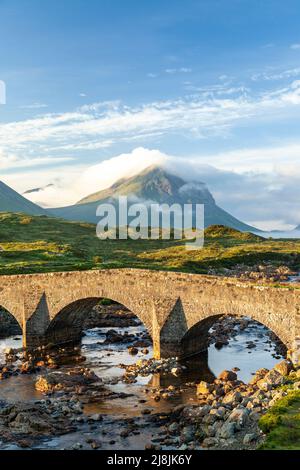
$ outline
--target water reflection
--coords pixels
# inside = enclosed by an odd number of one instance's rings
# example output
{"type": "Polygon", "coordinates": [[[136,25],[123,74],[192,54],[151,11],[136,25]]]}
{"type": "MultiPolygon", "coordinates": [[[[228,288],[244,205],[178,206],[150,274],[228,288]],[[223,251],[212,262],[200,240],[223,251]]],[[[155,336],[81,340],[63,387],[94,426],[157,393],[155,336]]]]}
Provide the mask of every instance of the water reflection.
{"type": "MultiPolygon", "coordinates": [[[[121,392],[128,394],[127,398],[112,400],[86,406],[86,412],[100,412],[105,414],[124,415],[138,415],[146,400],[147,405],[160,411],[168,411],[176,404],[189,402],[195,398],[195,387],[188,387],[192,383],[197,383],[202,380],[210,382],[224,369],[239,368],[238,379],[248,382],[255,371],[260,367],[272,368],[280,358],[276,352],[275,345],[270,339],[267,329],[263,325],[253,324],[230,340],[228,345],[219,350],[212,344],[207,351],[184,361],[185,369],[178,377],[171,374],[157,374],[145,377],[138,376],[135,383],[129,385],[121,380],[124,372],[119,364],[133,364],[139,359],[147,359],[152,357],[152,348],[149,346],[149,354],[145,355],[140,352],[137,356],[129,355],[127,343],[105,344],[106,333],[110,328],[96,328],[92,330],[88,330],[82,340],[81,352],[86,358],[85,366],[90,368],[103,380],[107,387],[117,393],[121,392]],[[167,388],[173,386],[180,389],[178,394],[170,400],[156,402],[153,398],[153,389],[167,388]],[[250,341],[257,345],[252,350],[247,347],[250,341]]],[[[14,376],[0,382],[0,399],[15,401],[29,401],[41,398],[41,394],[35,390],[34,385],[36,378],[35,374],[14,376]]],[[[4,358],[4,350],[8,347],[19,347],[22,337],[0,340],[0,349],[1,363],[4,358]]],[[[61,368],[61,371],[76,364],[75,359],[68,355],[61,368]]],[[[132,334],[141,336],[144,332],[144,326],[136,326],[127,330],[132,334]]],[[[115,328],[117,332],[124,333],[125,328],[115,328]]]]}

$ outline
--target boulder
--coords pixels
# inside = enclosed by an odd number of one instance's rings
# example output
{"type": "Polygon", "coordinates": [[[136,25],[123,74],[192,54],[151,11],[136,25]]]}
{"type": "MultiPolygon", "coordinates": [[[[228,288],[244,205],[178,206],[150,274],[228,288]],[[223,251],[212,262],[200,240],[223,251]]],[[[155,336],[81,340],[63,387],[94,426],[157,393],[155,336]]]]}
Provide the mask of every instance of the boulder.
{"type": "Polygon", "coordinates": [[[137,355],[138,353],[138,349],[135,347],[130,347],[129,346],[128,351],[130,355],[137,355]]]}
{"type": "Polygon", "coordinates": [[[177,433],[179,429],[179,424],[177,422],[173,422],[172,424],[168,426],[168,432],[173,435],[177,433]]]}
{"type": "Polygon", "coordinates": [[[230,422],[234,422],[236,425],[237,429],[241,429],[244,427],[248,420],[249,414],[248,416],[248,412],[245,408],[237,409],[239,408],[235,408],[230,414],[228,418],[229,423],[230,422]]]}
{"type": "Polygon", "coordinates": [[[277,386],[283,384],[285,380],[282,374],[276,370],[274,369],[273,369],[269,371],[264,378],[264,380],[272,386],[277,386]]]}
{"type": "Polygon", "coordinates": [[[46,393],[61,390],[66,390],[66,391],[74,389],[75,387],[79,387],[84,386],[100,381],[100,378],[98,377],[92,372],[82,369],[84,370],[70,370],[68,373],[52,372],[49,373],[44,376],[39,376],[35,384],[36,390],[46,393]]]}
{"type": "Polygon", "coordinates": [[[225,404],[233,404],[238,403],[242,401],[242,396],[240,392],[233,390],[226,394],[222,401],[224,405],[225,404]]]}
{"type": "Polygon", "coordinates": [[[205,438],[202,443],[202,447],[207,448],[217,446],[219,442],[217,438],[211,437],[207,437],[209,438],[205,438]]]}
{"type": "Polygon", "coordinates": [[[237,375],[236,373],[232,371],[224,370],[218,377],[219,380],[226,381],[236,381],[237,379],[237,375]]]}
{"type": "Polygon", "coordinates": [[[229,439],[233,437],[236,431],[236,423],[232,422],[225,422],[222,427],[219,431],[218,433],[218,437],[225,439],[229,439]]]}
{"type": "Polygon", "coordinates": [[[291,362],[287,360],[283,360],[275,365],[273,369],[278,372],[283,376],[287,376],[291,371],[293,367],[291,362]]]}
{"type": "Polygon", "coordinates": [[[248,433],[244,436],[243,443],[244,445],[248,445],[255,442],[259,437],[260,436],[256,433],[248,433]]]}
{"type": "Polygon", "coordinates": [[[204,381],[202,381],[198,384],[197,385],[197,395],[206,395],[210,394],[213,389],[213,385],[208,383],[204,381]]]}
{"type": "Polygon", "coordinates": [[[254,385],[255,384],[260,380],[264,378],[265,376],[269,371],[269,370],[265,368],[260,368],[262,369],[258,369],[253,377],[249,383],[250,385],[254,385]]]}
{"type": "Polygon", "coordinates": [[[191,425],[187,426],[186,426],[181,430],[180,439],[181,443],[186,443],[186,444],[194,440],[195,438],[195,430],[196,432],[195,426],[191,425]]]}
{"type": "Polygon", "coordinates": [[[113,330],[108,330],[106,334],[106,338],[104,342],[105,343],[115,343],[122,342],[124,339],[123,335],[118,333],[117,331],[112,329],[113,330]]]}

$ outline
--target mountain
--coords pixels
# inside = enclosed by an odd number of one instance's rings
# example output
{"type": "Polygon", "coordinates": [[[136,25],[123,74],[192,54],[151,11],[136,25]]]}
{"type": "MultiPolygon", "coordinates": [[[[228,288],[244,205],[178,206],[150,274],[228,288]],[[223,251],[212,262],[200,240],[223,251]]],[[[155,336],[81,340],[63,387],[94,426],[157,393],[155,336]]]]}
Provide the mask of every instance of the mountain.
{"type": "Polygon", "coordinates": [[[0,180],[0,212],[19,212],[31,215],[45,215],[46,211],[37,205],[28,200],[2,182],[0,180]]]}
{"type": "Polygon", "coordinates": [[[120,196],[128,196],[129,201],[138,202],[146,201],[161,204],[166,203],[170,205],[176,203],[181,205],[191,203],[205,204],[205,226],[216,225],[222,225],[243,231],[253,231],[257,229],[242,222],[231,215],[217,205],[212,195],[204,183],[194,182],[187,182],[182,178],[170,173],[159,167],[150,167],[139,174],[127,179],[122,179],[118,181],[109,188],[90,195],[79,201],[76,205],[61,208],[51,209],[51,214],[70,220],[77,221],[98,222],[99,218],[96,217],[96,210],[99,204],[104,203],[116,203],[116,199],[120,196]]]}

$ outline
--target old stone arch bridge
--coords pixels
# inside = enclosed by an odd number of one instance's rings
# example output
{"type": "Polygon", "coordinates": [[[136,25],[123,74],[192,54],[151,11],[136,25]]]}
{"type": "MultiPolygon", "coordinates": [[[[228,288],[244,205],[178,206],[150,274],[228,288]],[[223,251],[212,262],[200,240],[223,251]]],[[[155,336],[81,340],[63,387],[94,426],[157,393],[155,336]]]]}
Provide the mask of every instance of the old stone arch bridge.
{"type": "Polygon", "coordinates": [[[152,271],[133,269],[113,269],[106,270],[7,276],[0,276],[0,305],[10,312],[19,323],[23,331],[24,347],[33,348],[46,342],[59,343],[79,339],[84,315],[102,298],[109,298],[122,304],[132,311],[144,324],[152,336],[155,357],[165,357],[172,355],[188,356],[206,349],[208,330],[218,316],[225,314],[246,315],[265,325],[277,335],[283,343],[297,355],[300,332],[300,289],[289,287],[276,287],[257,285],[253,283],[242,282],[236,279],[181,273],[152,271]]]}

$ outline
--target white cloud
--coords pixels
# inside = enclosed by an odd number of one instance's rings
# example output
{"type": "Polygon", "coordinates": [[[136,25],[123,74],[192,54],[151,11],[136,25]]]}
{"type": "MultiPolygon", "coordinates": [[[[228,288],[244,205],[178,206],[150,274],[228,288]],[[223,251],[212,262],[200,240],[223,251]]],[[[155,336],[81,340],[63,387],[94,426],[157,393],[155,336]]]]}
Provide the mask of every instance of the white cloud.
{"type": "Polygon", "coordinates": [[[293,50],[300,50],[300,43],[295,43],[291,45],[290,48],[293,50]]]}
{"type": "Polygon", "coordinates": [[[38,173],[31,172],[24,174],[7,175],[3,180],[21,192],[37,186],[45,186],[50,183],[55,184],[37,193],[27,194],[28,199],[47,207],[54,207],[72,204],[87,195],[110,186],[118,179],[132,176],[152,165],[162,165],[169,171],[178,175],[188,182],[193,181],[206,183],[219,205],[242,220],[263,229],[287,229],[300,223],[300,166],[299,161],[300,143],[273,148],[263,148],[243,149],[216,155],[199,155],[187,157],[176,157],[159,151],[140,147],[127,154],[122,154],[93,166],[64,167],[60,173],[53,169],[43,173],[40,169],[38,173]]]}

